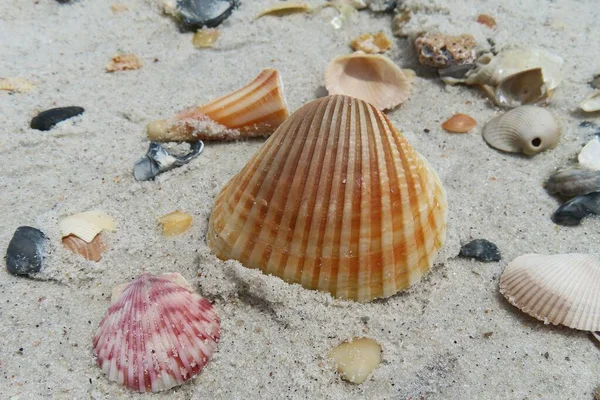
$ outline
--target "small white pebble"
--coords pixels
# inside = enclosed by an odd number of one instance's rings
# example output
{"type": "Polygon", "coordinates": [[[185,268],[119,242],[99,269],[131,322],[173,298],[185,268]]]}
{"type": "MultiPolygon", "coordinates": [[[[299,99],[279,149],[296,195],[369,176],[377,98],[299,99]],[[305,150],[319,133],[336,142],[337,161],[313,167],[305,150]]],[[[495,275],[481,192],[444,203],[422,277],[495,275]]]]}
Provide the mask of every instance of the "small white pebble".
{"type": "Polygon", "coordinates": [[[381,347],[375,340],[368,338],[355,338],[351,341],[342,343],[328,352],[328,358],[334,360],[337,366],[338,372],[341,374],[343,379],[353,383],[360,384],[366,380],[371,373],[381,363],[381,347]]]}

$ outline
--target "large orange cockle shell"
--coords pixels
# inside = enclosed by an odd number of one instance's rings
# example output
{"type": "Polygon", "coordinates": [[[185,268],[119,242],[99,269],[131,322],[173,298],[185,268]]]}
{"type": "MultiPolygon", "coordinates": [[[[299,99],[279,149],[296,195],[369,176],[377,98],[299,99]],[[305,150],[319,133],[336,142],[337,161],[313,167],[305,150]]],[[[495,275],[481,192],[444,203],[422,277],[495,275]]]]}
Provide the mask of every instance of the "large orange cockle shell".
{"type": "Polygon", "coordinates": [[[337,297],[365,301],[390,296],[418,281],[430,268],[445,238],[447,206],[445,192],[436,174],[425,159],[417,153],[384,114],[368,103],[348,96],[334,95],[315,100],[303,106],[281,125],[243,169],[228,182],[216,199],[207,234],[208,245],[219,258],[239,260],[245,267],[256,268],[307,288],[326,291],[337,297]]]}

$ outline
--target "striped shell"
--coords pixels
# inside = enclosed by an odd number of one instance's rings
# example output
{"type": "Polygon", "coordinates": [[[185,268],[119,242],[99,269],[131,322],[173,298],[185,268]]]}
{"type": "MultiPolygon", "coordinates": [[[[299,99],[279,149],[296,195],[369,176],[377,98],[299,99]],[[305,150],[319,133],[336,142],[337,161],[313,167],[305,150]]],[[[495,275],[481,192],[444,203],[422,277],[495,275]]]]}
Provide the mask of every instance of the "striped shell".
{"type": "Polygon", "coordinates": [[[58,223],[62,237],[66,237],[70,235],[75,235],[89,244],[98,234],[104,230],[115,231],[115,222],[111,217],[100,211],[93,210],[61,218],[58,223]]]}
{"type": "Polygon", "coordinates": [[[82,239],[74,235],[69,235],[62,238],[63,246],[73,252],[82,256],[88,260],[98,262],[102,258],[102,254],[106,249],[106,247],[102,240],[102,234],[97,234],[91,242],[88,243],[82,239]]]}
{"type": "Polygon", "coordinates": [[[444,190],[436,174],[425,159],[418,154],[383,114],[366,102],[346,96],[335,95],[315,100],[301,107],[281,126],[242,170],[230,180],[217,197],[209,223],[207,241],[213,252],[221,259],[236,259],[247,267],[256,268],[311,289],[326,291],[338,297],[364,301],[390,296],[418,281],[430,268],[445,238],[447,204],[444,190]]]}
{"type": "Polygon", "coordinates": [[[558,143],[560,136],[560,126],[550,112],[544,108],[529,105],[518,107],[492,119],[484,128],[483,133],[484,140],[492,147],[507,152],[522,152],[528,155],[533,155],[553,147],[558,143]]]}
{"type": "Polygon", "coordinates": [[[182,384],[199,373],[208,362],[216,350],[220,334],[220,322],[208,301],[195,293],[187,281],[178,273],[159,275],[143,274],[132,282],[117,286],[113,291],[112,302],[93,339],[93,346],[99,367],[105,372],[110,380],[118,382],[133,390],[144,392],[155,392],[168,389],[182,384]]]}
{"type": "Polygon", "coordinates": [[[600,263],[596,257],[588,254],[572,254],[545,255],[529,254],[518,257],[506,266],[500,280],[500,291],[509,302],[524,312],[546,323],[561,324],[576,329],[590,331],[600,331],[600,263]]]}
{"type": "Polygon", "coordinates": [[[267,136],[273,132],[289,115],[283,89],[283,83],[277,69],[265,69],[252,82],[240,89],[202,106],[186,110],[169,120],[157,120],[150,123],[147,128],[147,135],[150,140],[161,141],[233,140],[248,137],[267,136]]]}

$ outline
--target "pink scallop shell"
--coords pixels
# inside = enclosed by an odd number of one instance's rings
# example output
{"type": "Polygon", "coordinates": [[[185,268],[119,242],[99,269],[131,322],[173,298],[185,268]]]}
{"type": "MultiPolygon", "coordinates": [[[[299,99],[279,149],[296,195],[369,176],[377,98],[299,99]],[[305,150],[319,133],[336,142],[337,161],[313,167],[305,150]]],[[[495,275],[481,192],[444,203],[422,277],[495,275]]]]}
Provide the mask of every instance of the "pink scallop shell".
{"type": "Polygon", "coordinates": [[[94,352],[99,366],[107,375],[109,379],[141,392],[166,390],[182,384],[199,373],[208,362],[216,350],[220,334],[220,322],[209,301],[194,293],[190,285],[179,273],[158,275],[143,274],[132,282],[115,288],[113,292],[112,303],[106,315],[100,324],[93,341],[94,352]]]}

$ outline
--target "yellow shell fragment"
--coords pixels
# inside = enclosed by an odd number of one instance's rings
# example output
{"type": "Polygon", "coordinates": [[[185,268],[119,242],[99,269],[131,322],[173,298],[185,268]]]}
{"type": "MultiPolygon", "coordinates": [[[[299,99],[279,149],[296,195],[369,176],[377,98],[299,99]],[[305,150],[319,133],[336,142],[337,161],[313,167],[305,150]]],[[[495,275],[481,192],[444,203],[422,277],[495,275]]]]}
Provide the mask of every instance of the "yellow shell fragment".
{"type": "Polygon", "coordinates": [[[359,36],[351,41],[351,47],[355,50],[359,50],[364,52],[368,54],[381,53],[385,52],[391,48],[391,42],[383,32],[379,32],[375,34],[371,33],[366,33],[359,36]]]}
{"type": "Polygon", "coordinates": [[[113,219],[101,211],[88,211],[63,218],[59,220],[58,224],[63,238],[69,235],[74,235],[88,243],[90,243],[101,231],[105,230],[114,231],[116,226],[113,219]]]}
{"type": "Polygon", "coordinates": [[[248,268],[256,268],[307,288],[330,292],[333,296],[363,301],[390,296],[417,282],[430,268],[445,238],[447,204],[444,190],[435,172],[424,158],[417,153],[384,114],[366,102],[346,96],[335,95],[321,98],[304,105],[282,124],[244,168],[228,182],[217,197],[209,222],[207,241],[210,248],[221,260],[236,259],[248,268]]]}
{"type": "Polygon", "coordinates": [[[17,77],[11,77],[7,78],[0,78],[0,90],[8,91],[18,93],[25,93],[29,92],[35,88],[35,85],[29,81],[23,78],[17,77]]]}
{"type": "Polygon", "coordinates": [[[212,47],[220,35],[220,31],[218,29],[210,28],[204,28],[198,30],[194,35],[192,41],[193,45],[197,48],[208,48],[212,47]]]}
{"type": "Polygon", "coordinates": [[[329,351],[328,358],[332,359],[336,364],[338,371],[342,376],[342,378],[352,383],[359,384],[363,383],[368,377],[374,369],[378,367],[381,361],[381,347],[375,340],[368,338],[355,338],[350,341],[341,344],[329,351]]]}
{"type": "Polygon", "coordinates": [[[113,72],[129,70],[134,70],[138,69],[142,67],[142,63],[136,55],[132,53],[126,54],[119,54],[115,55],[112,59],[106,66],[106,72],[113,72]]]}
{"type": "Polygon", "coordinates": [[[164,236],[173,236],[178,235],[183,233],[189,229],[192,223],[192,216],[178,210],[171,213],[165,215],[159,218],[158,221],[162,226],[163,231],[162,232],[164,236]]]}
{"type": "Polygon", "coordinates": [[[286,2],[282,3],[277,3],[269,7],[258,14],[255,18],[256,19],[266,15],[283,15],[300,12],[307,12],[311,10],[310,6],[306,3],[302,2],[286,2]]]}

